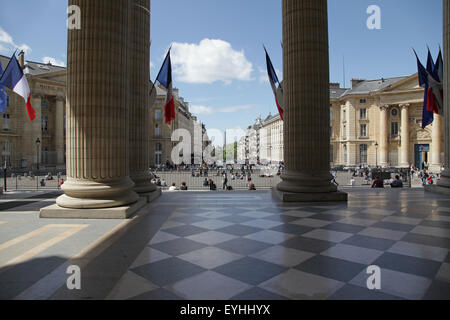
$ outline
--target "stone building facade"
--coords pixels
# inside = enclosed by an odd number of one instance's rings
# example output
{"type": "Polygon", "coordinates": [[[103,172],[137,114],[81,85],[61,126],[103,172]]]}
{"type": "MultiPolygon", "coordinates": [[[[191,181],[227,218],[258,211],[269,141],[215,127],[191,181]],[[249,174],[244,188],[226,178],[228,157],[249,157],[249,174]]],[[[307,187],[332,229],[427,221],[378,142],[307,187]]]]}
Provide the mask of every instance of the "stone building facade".
{"type": "MultiPolygon", "coordinates": [[[[23,98],[6,88],[7,96],[7,108],[0,125],[0,141],[2,166],[6,163],[8,168],[15,170],[35,170],[39,164],[40,169],[48,168],[63,169],[65,165],[65,128],[66,72],[65,68],[48,64],[26,61],[23,52],[19,54],[19,62],[22,66],[31,90],[31,104],[36,113],[36,118],[31,123],[28,117],[23,98]]],[[[0,62],[5,69],[10,58],[0,55],[0,62]]]]}
{"type": "MultiPolygon", "coordinates": [[[[441,116],[436,115],[433,124],[423,130],[421,126],[423,105],[423,90],[418,84],[418,77],[416,73],[411,76],[373,80],[364,80],[352,79],[350,89],[340,88],[338,84],[330,84],[330,161],[333,167],[339,165],[353,167],[359,166],[404,167],[414,166],[420,169],[427,168],[433,172],[440,172],[443,165],[444,147],[444,131],[441,116]]],[[[284,156],[283,145],[283,122],[278,115],[274,116],[270,115],[265,119],[261,132],[266,136],[267,146],[260,146],[263,151],[261,156],[262,162],[266,161],[274,163],[282,162],[284,156]]]]}
{"type": "Polygon", "coordinates": [[[150,134],[150,165],[154,167],[168,163],[173,164],[171,155],[173,149],[179,142],[172,142],[172,135],[175,130],[180,129],[186,129],[191,138],[190,146],[191,144],[190,160],[187,164],[191,164],[194,160],[201,163],[201,152],[198,152],[199,148],[198,142],[203,140],[203,148],[207,145],[208,137],[205,126],[189,110],[189,103],[185,101],[183,97],[180,97],[178,89],[174,88],[173,93],[175,100],[175,106],[176,112],[175,120],[169,125],[165,123],[164,111],[164,107],[166,103],[167,90],[155,85],[156,93],[156,97],[155,102],[151,110],[150,121],[150,125],[151,129],[150,134]]]}

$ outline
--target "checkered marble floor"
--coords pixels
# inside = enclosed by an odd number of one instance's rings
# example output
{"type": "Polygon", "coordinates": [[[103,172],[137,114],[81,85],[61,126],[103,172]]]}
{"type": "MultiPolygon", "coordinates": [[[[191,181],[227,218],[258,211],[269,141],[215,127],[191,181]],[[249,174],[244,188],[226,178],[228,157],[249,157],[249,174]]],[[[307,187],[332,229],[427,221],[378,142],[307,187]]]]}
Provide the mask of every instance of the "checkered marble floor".
{"type": "Polygon", "coordinates": [[[272,199],[270,192],[239,196],[209,193],[195,196],[181,195],[172,202],[175,206],[169,218],[147,244],[108,296],[108,299],[212,300],[345,299],[413,299],[450,299],[450,199],[417,191],[368,191],[351,191],[348,204],[315,204],[295,205],[281,204],[272,199]],[[381,290],[367,290],[367,269],[371,264],[381,267],[381,290]]]}

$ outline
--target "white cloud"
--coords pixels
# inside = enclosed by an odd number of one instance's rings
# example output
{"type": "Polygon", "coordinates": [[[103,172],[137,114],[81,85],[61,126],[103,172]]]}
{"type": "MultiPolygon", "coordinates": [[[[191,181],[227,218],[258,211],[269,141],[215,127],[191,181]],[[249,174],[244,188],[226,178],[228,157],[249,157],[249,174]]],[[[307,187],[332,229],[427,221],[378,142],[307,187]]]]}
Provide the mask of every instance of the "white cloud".
{"type": "Polygon", "coordinates": [[[155,65],[151,60],[150,62],[150,68],[154,68],[155,66],[155,65]]]}
{"type": "Polygon", "coordinates": [[[246,110],[256,107],[253,105],[243,105],[226,107],[218,108],[214,108],[205,106],[197,105],[193,105],[190,107],[190,111],[195,114],[200,115],[210,115],[218,113],[232,113],[244,110],[246,110]]]}
{"type": "Polygon", "coordinates": [[[17,50],[22,50],[27,54],[31,53],[31,49],[28,45],[24,44],[18,45],[14,42],[13,38],[2,28],[0,26],[0,51],[6,55],[10,55],[14,50],[19,49],[17,50]]]}
{"type": "Polygon", "coordinates": [[[56,58],[46,56],[42,58],[42,61],[47,64],[47,63],[51,62],[50,63],[55,66],[65,67],[65,63],[63,61],[55,59],[56,58]]]}
{"type": "Polygon", "coordinates": [[[195,113],[193,114],[204,115],[209,115],[215,113],[213,109],[209,107],[197,105],[193,105],[191,106],[190,107],[190,112],[195,113]]]}
{"type": "MultiPolygon", "coordinates": [[[[259,82],[262,83],[268,83],[269,81],[267,70],[267,69],[259,67],[258,66],[259,76],[259,82]]],[[[280,71],[279,69],[275,68],[275,71],[280,82],[281,81],[283,80],[283,75],[280,71]]]]}
{"type": "Polygon", "coordinates": [[[173,43],[171,56],[174,74],[178,81],[189,83],[204,83],[208,84],[216,82],[223,82],[229,85],[233,80],[246,81],[252,81],[253,64],[249,62],[245,56],[244,51],[237,51],[233,49],[230,43],[219,39],[203,39],[199,44],[187,43],[173,43]]]}

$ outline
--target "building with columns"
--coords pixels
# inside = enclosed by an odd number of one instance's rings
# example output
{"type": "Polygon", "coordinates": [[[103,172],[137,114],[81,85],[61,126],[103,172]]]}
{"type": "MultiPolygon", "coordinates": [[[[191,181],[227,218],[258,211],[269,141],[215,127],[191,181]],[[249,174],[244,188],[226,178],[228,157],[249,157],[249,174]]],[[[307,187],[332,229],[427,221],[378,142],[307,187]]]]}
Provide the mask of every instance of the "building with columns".
{"type": "MultiPolygon", "coordinates": [[[[39,168],[65,169],[65,125],[66,75],[66,69],[62,67],[25,60],[24,52],[20,52],[18,60],[23,69],[30,87],[32,97],[31,102],[33,108],[36,112],[36,118],[30,123],[23,98],[6,88],[7,98],[7,108],[0,125],[0,134],[1,156],[2,166],[6,162],[8,167],[14,170],[36,170],[39,155],[39,168]],[[38,138],[41,143],[36,143],[38,138]]],[[[1,65],[5,68],[9,62],[10,57],[0,56],[1,65]]]]}
{"type": "MultiPolygon", "coordinates": [[[[427,168],[433,172],[441,172],[443,164],[444,150],[444,130],[441,116],[436,115],[433,124],[422,130],[423,90],[418,83],[418,75],[414,74],[410,76],[372,80],[364,80],[352,79],[350,89],[340,88],[338,84],[330,84],[330,157],[332,166],[356,166],[407,167],[414,166],[420,169],[427,168]]],[[[283,145],[283,122],[278,115],[268,117],[264,122],[262,131],[267,135],[267,160],[275,163],[283,161],[283,152],[279,152],[283,145]]]]}

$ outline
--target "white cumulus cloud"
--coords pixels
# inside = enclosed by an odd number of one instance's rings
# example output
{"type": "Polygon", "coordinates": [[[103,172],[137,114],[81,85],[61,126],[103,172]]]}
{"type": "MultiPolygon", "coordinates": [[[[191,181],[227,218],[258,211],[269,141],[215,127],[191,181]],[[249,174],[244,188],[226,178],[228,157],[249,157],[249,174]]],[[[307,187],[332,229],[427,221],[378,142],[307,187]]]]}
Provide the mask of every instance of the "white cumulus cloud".
{"type": "Polygon", "coordinates": [[[22,50],[27,54],[31,53],[31,49],[28,45],[24,44],[19,45],[15,43],[13,39],[4,29],[0,27],[0,51],[6,55],[11,55],[14,50],[19,49],[17,50],[22,50]]]}
{"type": "Polygon", "coordinates": [[[243,105],[233,106],[218,108],[214,108],[206,106],[198,105],[193,105],[190,107],[190,111],[195,114],[200,115],[210,115],[218,113],[232,113],[245,110],[248,110],[255,107],[254,105],[243,105]]]}
{"type": "Polygon", "coordinates": [[[56,58],[46,56],[42,58],[42,61],[47,64],[47,63],[51,62],[50,63],[55,66],[65,67],[65,63],[63,61],[55,59],[56,58]]]}
{"type": "Polygon", "coordinates": [[[197,83],[208,84],[216,82],[223,82],[229,85],[233,80],[246,81],[252,81],[253,64],[246,59],[243,49],[239,51],[233,49],[230,43],[219,39],[203,39],[199,44],[187,43],[173,43],[171,55],[174,75],[178,81],[189,83],[197,83]]]}

